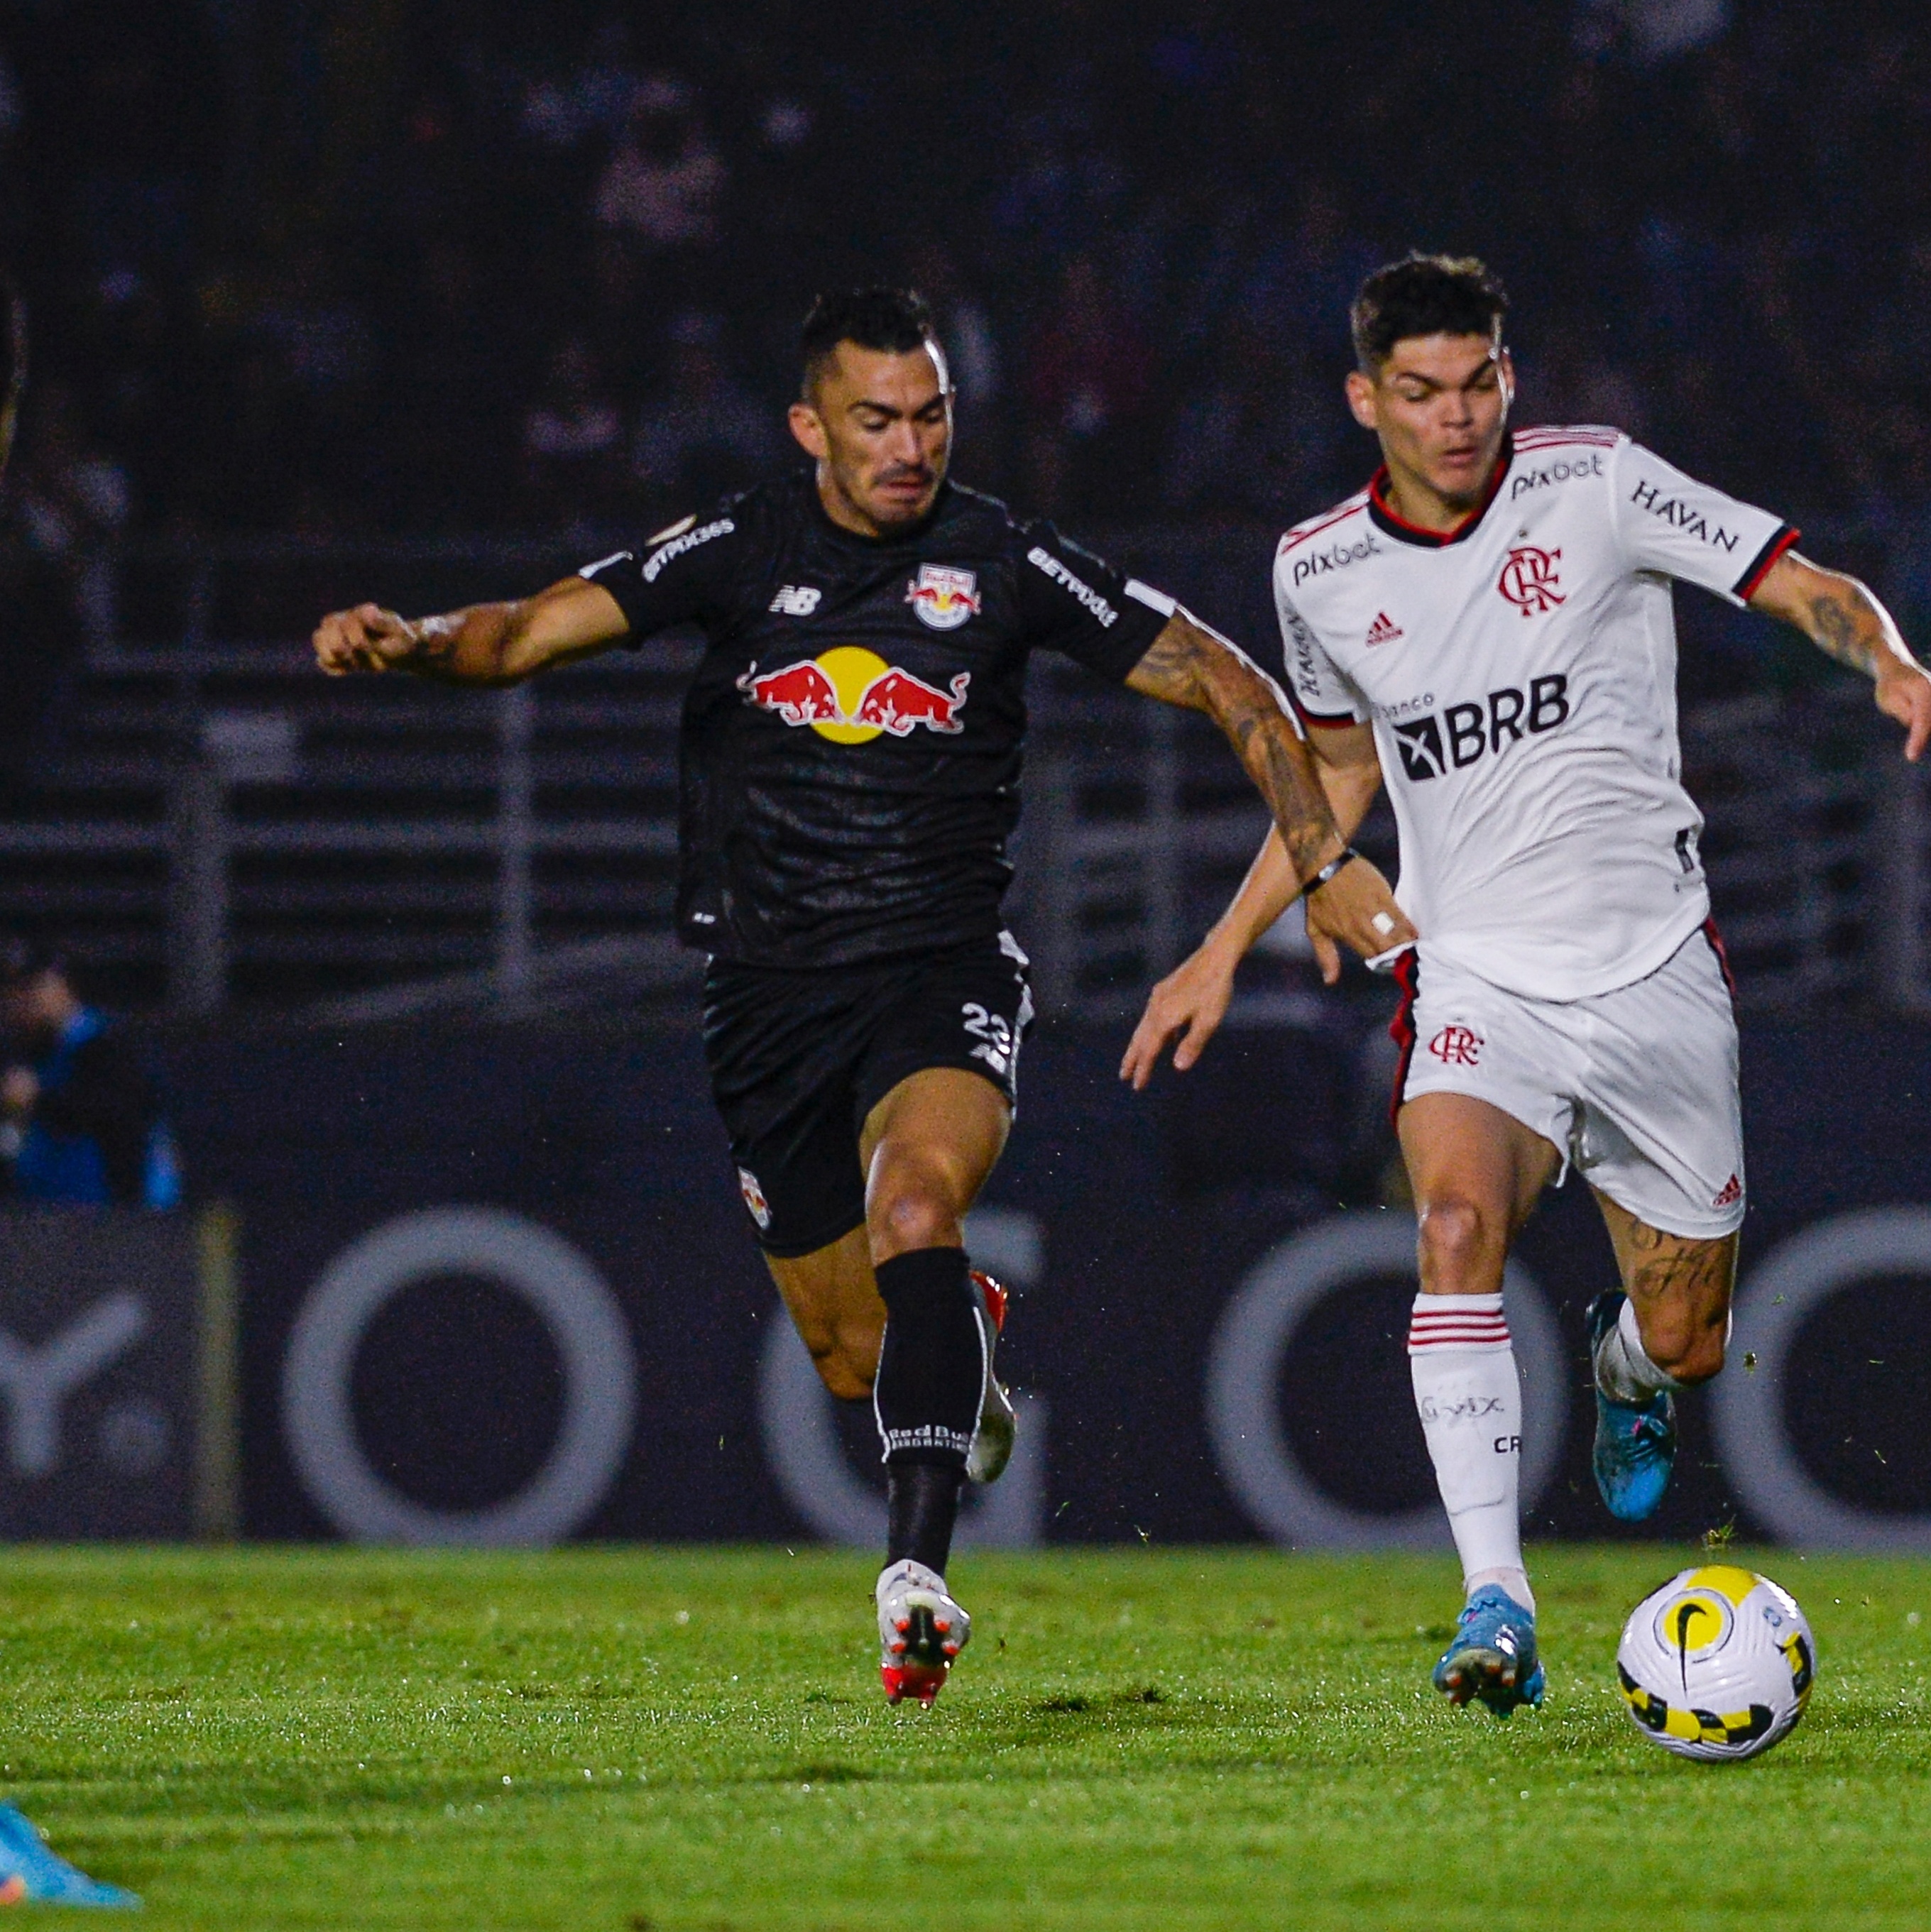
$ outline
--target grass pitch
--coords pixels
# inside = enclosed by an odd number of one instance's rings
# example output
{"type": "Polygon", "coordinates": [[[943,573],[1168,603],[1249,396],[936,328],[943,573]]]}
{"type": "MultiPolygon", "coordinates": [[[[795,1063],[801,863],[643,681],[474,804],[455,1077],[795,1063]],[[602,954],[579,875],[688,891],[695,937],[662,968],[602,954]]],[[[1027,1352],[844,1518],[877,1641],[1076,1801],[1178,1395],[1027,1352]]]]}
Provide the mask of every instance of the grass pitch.
{"type": "Polygon", "coordinates": [[[1322,1559],[1219,1550],[961,1558],[952,1579],[975,1616],[975,1642],[933,1713],[887,1710],[877,1689],[868,1561],[855,1552],[588,1550],[531,1557],[268,1550],[233,1552],[13,1550],[0,1570],[1,1785],[83,1868],[141,1891],[151,1928],[607,1928],[618,1932],[1192,1928],[1629,1928],[1923,1927],[1931,1922],[1931,1564],[1741,1555],[1794,1589],[1818,1632],[1821,1670],[1809,1714],[1790,1741],[1752,1764],[1703,1768],[1673,1759],[1638,1736],[1612,1690],[1611,1658],[1626,1610],[1691,1552],[1544,1549],[1536,1559],[1551,1691],[1542,1714],[1451,1714],[1425,1684],[1457,1598],[1448,1563],[1426,1558],[1322,1559]]]}

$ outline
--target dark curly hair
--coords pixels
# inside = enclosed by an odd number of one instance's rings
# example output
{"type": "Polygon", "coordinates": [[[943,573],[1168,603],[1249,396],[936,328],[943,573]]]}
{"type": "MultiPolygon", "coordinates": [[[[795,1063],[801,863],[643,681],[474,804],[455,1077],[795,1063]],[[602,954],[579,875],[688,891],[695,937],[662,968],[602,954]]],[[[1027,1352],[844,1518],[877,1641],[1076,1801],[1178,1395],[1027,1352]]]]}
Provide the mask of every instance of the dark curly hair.
{"type": "Polygon", "coordinates": [[[1398,340],[1437,334],[1499,337],[1509,303],[1500,279],[1479,259],[1413,252],[1400,260],[1382,267],[1365,280],[1350,308],[1350,324],[1355,352],[1360,368],[1371,375],[1386,362],[1398,340]]]}

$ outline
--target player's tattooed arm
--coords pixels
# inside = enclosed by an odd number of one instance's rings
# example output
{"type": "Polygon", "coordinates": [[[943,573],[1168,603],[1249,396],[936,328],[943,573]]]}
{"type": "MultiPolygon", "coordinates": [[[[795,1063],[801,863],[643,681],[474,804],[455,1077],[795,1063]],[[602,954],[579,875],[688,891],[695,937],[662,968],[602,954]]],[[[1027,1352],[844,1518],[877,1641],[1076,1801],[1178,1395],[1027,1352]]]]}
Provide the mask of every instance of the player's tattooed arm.
{"type": "Polygon", "coordinates": [[[1266,800],[1300,879],[1310,878],[1341,853],[1344,845],[1309,752],[1284,710],[1277,687],[1236,646],[1176,611],[1126,680],[1131,688],[1170,704],[1204,712],[1220,724],[1266,800]]]}
{"type": "MultiPolygon", "coordinates": [[[[1176,615],[1128,680],[1134,689],[1213,715],[1233,742],[1274,812],[1276,820],[1234,900],[1198,950],[1154,988],[1121,1065],[1121,1078],[1143,1088],[1170,1042],[1182,1071],[1197,1061],[1228,1010],[1238,962],[1302,890],[1302,884],[1342,852],[1380,782],[1369,731],[1347,734],[1356,769],[1330,772],[1326,757],[1317,762],[1286,714],[1276,687],[1232,645],[1176,615]],[[1276,796],[1304,816],[1298,839],[1276,796]]],[[[1380,872],[1366,860],[1346,862],[1308,898],[1308,932],[1324,978],[1331,984],[1339,976],[1342,944],[1365,956],[1389,952],[1416,937],[1380,872]]]]}
{"type": "Polygon", "coordinates": [[[467,686],[499,686],[518,682],[545,669],[607,650],[627,634],[628,625],[620,608],[607,590],[581,578],[572,576],[526,599],[476,605],[452,613],[410,620],[374,604],[365,604],[325,616],[312,639],[319,665],[329,675],[401,670],[437,682],[467,686]]]}
{"type": "Polygon", "coordinates": [[[1914,762],[1931,740],[1931,679],[1917,662],[1889,613],[1868,587],[1854,577],[1818,566],[1791,551],[1777,560],[1749,599],[1752,607],[1789,622],[1805,633],[1827,656],[1873,679],[1878,706],[1907,730],[1905,756],[1914,762]]]}

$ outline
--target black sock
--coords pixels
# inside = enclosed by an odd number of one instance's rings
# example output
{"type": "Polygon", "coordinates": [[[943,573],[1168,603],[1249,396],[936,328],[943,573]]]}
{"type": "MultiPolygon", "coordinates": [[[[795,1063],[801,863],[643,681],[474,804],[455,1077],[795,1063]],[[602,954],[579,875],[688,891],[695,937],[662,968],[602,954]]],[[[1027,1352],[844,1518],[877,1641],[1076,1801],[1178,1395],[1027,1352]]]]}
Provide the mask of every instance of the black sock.
{"type": "Polygon", "coordinates": [[[887,1465],[890,1522],[887,1562],[908,1557],[943,1574],[966,1466],[984,1394],[986,1343],[982,1308],[962,1249],[932,1248],[908,1252],[878,1265],[875,1272],[888,1312],[874,1393],[874,1406],[887,1465]]]}
{"type": "Polygon", "coordinates": [[[923,1460],[927,1452],[908,1451],[887,1464],[888,1514],[887,1564],[908,1558],[944,1576],[965,1478],[962,1460],[923,1460]]]}

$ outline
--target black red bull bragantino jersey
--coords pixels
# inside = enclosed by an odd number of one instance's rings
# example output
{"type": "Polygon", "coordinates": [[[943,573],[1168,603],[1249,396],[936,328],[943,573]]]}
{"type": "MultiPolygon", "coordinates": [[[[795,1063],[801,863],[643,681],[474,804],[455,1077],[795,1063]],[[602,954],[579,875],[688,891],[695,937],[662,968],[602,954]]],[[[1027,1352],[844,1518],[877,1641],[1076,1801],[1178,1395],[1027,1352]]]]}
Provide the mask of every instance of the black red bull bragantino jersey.
{"type": "Polygon", "coordinates": [[[755,488],[581,572],[616,597],[636,639],[688,622],[701,628],[707,645],[685,698],[680,736],[680,856],[677,923],[686,942],[729,962],[781,967],[833,966],[987,938],[999,931],[1000,900],[1011,874],[1005,848],[1018,816],[1026,662],[1034,649],[1053,649],[1117,681],[1139,662],[1174,609],[1172,601],[990,497],[947,483],[928,518],[904,534],[869,540],[832,522],[808,470],[755,488]]]}

